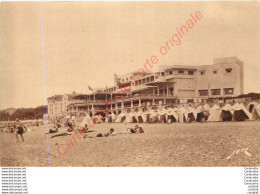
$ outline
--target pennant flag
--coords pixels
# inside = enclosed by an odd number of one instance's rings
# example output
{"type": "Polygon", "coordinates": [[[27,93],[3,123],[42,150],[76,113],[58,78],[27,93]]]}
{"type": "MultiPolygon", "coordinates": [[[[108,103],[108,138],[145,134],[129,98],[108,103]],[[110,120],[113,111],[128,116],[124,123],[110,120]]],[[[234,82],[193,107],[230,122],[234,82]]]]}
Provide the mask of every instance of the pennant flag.
{"type": "Polygon", "coordinates": [[[88,85],[88,89],[92,91],[94,90],[89,86],[88,85]]]}

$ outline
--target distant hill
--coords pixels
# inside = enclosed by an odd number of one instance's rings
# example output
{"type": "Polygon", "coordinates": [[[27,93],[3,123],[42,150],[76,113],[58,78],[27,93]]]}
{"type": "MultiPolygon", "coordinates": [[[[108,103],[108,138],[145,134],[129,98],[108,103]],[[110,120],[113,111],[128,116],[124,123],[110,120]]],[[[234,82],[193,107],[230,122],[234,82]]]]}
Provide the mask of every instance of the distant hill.
{"type": "Polygon", "coordinates": [[[46,105],[42,105],[35,108],[21,108],[15,109],[10,112],[10,109],[1,110],[0,113],[0,121],[10,121],[15,120],[18,118],[20,120],[40,119],[44,118],[43,117],[43,114],[46,114],[47,112],[47,107],[46,105]]]}

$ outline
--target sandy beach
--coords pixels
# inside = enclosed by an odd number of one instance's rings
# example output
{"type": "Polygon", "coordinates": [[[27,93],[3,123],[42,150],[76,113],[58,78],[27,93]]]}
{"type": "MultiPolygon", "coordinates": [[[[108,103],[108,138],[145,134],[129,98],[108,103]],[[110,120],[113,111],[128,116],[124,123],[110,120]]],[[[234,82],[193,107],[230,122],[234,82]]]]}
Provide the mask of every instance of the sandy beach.
{"type": "MultiPolygon", "coordinates": [[[[129,127],[133,127],[135,124],[123,124],[119,123],[107,124],[97,124],[90,128],[86,138],[74,136],[76,141],[70,150],[69,148],[64,156],[58,153],[58,145],[65,144],[62,148],[64,152],[67,141],[72,140],[73,132],[66,136],[62,136],[51,138],[54,134],[46,134],[47,130],[47,126],[32,127],[33,131],[29,131],[24,134],[25,143],[22,143],[20,138],[18,144],[16,141],[15,133],[1,133],[1,166],[137,166],[206,166],[259,166],[260,150],[260,142],[259,121],[250,121],[246,122],[218,122],[196,123],[156,124],[141,124],[145,132],[142,134],[121,134],[129,127]],[[110,128],[114,128],[118,135],[106,137],[95,137],[99,133],[106,133],[110,128]]],[[[65,133],[68,128],[61,128],[57,134],[65,133]]],[[[53,128],[49,123],[48,129],[53,128]]]]}

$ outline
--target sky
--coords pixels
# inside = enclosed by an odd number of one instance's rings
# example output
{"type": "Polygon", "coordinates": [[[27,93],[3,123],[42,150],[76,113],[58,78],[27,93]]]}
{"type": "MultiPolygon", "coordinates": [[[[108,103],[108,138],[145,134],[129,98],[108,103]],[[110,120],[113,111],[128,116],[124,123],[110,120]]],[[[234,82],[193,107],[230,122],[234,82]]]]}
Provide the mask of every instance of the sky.
{"type": "Polygon", "coordinates": [[[108,87],[113,85],[113,73],[123,74],[138,70],[152,55],[159,56],[159,61],[151,71],[156,71],[159,65],[203,65],[212,64],[213,58],[235,56],[244,62],[245,93],[254,92],[260,92],[259,78],[260,73],[259,54],[260,49],[259,34],[259,2],[43,2],[41,18],[41,2],[3,2],[1,6],[1,30],[0,97],[0,108],[36,107],[46,103],[46,98],[56,94],[62,94],[75,92],[82,93],[88,93],[88,85],[93,88],[108,87]],[[159,55],[159,49],[181,26],[185,24],[196,11],[200,11],[203,17],[182,39],[182,43],[170,49],[166,55],[159,55]]]}

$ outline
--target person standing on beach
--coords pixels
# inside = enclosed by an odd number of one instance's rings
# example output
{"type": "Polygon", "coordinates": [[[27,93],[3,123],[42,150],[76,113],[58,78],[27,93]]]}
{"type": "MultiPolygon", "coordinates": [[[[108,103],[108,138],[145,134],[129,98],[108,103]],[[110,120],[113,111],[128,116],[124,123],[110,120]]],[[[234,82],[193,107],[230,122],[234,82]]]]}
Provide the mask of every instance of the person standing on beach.
{"type": "Polygon", "coordinates": [[[74,114],[73,113],[71,118],[73,127],[77,126],[76,125],[76,119],[74,114]]]}
{"type": "Polygon", "coordinates": [[[16,134],[17,144],[19,141],[18,136],[20,135],[23,142],[24,142],[23,133],[27,132],[26,131],[26,128],[21,121],[20,123],[18,119],[15,124],[15,129],[17,130],[16,134]]]}

